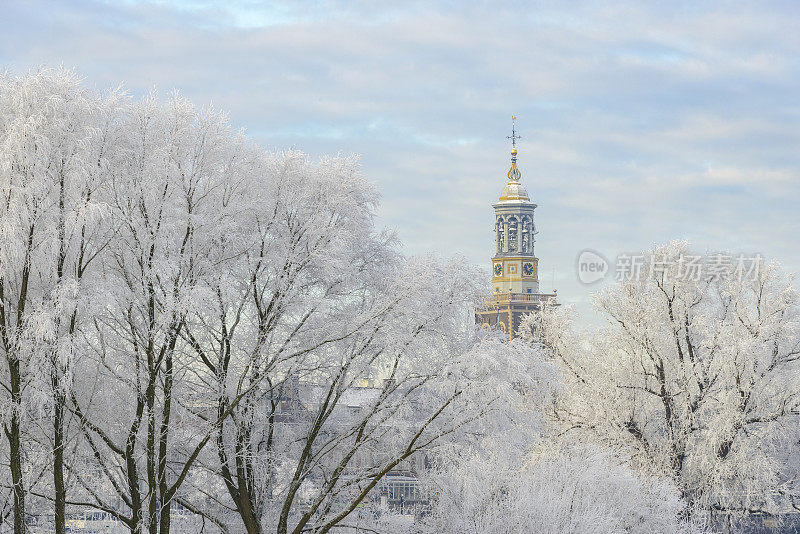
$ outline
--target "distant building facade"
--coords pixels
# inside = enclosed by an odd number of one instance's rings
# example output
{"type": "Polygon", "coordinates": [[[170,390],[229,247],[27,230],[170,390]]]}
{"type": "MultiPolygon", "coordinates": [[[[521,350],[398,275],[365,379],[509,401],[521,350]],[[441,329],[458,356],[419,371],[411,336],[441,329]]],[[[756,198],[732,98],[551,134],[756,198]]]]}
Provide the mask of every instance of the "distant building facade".
{"type": "Polygon", "coordinates": [[[516,132],[512,126],[511,167],[507,174],[507,184],[503,189],[497,203],[493,204],[495,212],[495,253],[492,259],[492,294],[476,312],[476,321],[488,327],[499,328],[513,338],[516,334],[523,316],[546,305],[556,305],[556,293],[541,293],[539,287],[539,274],[538,259],[535,255],[534,248],[536,229],[534,222],[534,211],[537,205],[531,202],[529,194],[521,182],[522,175],[517,165],[516,132]]]}

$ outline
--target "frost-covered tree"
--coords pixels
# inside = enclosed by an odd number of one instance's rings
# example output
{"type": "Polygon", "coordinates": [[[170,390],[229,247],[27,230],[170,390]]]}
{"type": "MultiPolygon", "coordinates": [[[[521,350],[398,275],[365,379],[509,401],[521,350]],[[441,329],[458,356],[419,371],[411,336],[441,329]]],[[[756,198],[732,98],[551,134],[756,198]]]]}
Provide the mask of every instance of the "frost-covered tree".
{"type": "Polygon", "coordinates": [[[481,533],[490,532],[514,534],[533,532],[572,533],[647,532],[669,534],[692,531],[690,526],[680,520],[683,504],[676,489],[664,479],[639,475],[607,451],[589,446],[568,446],[548,441],[540,441],[535,449],[524,455],[510,455],[502,441],[494,441],[490,450],[481,450],[458,463],[456,467],[436,474],[438,492],[431,515],[423,521],[422,532],[439,533],[481,533]]]}
{"type": "MultiPolygon", "coordinates": [[[[527,336],[542,336],[552,358],[563,368],[566,382],[565,393],[552,411],[567,431],[633,452],[633,466],[648,473],[669,475],[678,486],[691,514],[716,514],[730,519],[745,513],[775,513],[783,510],[796,491],[787,469],[798,448],[797,430],[800,401],[800,300],[791,278],[772,262],[737,268],[736,262],[713,277],[695,276],[686,266],[696,256],[684,242],[674,242],[650,251],[645,264],[657,266],[647,276],[633,277],[602,292],[596,299],[598,309],[608,320],[608,327],[581,337],[571,332],[569,310],[564,309],[530,317],[522,327],[527,336]]],[[[721,261],[710,258],[707,262],[723,265],[721,261]]]]}
{"type": "Polygon", "coordinates": [[[212,428],[193,427],[183,416],[180,395],[187,393],[181,384],[195,362],[185,352],[184,334],[188,313],[205,302],[209,285],[223,276],[228,266],[223,257],[240,251],[236,244],[241,233],[236,214],[243,208],[238,201],[248,193],[241,187],[252,149],[241,137],[230,131],[225,116],[210,109],[199,110],[176,94],[164,105],[153,95],[128,108],[121,144],[121,154],[113,166],[106,200],[116,225],[114,238],[108,245],[102,261],[102,306],[93,317],[93,328],[85,330],[84,341],[94,357],[83,369],[85,381],[72,397],[74,410],[80,417],[89,463],[72,472],[88,504],[113,515],[135,532],[169,532],[173,504],[199,453],[212,437],[212,428]]]}
{"type": "Polygon", "coordinates": [[[266,501],[274,490],[275,420],[281,397],[288,398],[298,382],[314,370],[312,357],[350,339],[360,327],[363,295],[396,268],[397,255],[392,236],[376,234],[372,224],[372,210],[377,197],[371,186],[359,175],[357,163],[353,158],[332,158],[313,164],[300,152],[262,156],[258,171],[251,174],[247,185],[249,196],[240,206],[242,245],[234,255],[227,245],[228,273],[210,282],[206,303],[192,314],[183,337],[198,361],[192,401],[202,407],[211,407],[217,416],[230,409],[231,399],[245,392],[249,394],[216,430],[215,442],[220,480],[249,532],[259,531],[266,501]]]}
{"type": "Polygon", "coordinates": [[[75,363],[81,356],[74,339],[86,316],[83,309],[92,296],[93,263],[109,238],[106,213],[98,198],[106,184],[110,154],[114,151],[114,132],[121,100],[119,91],[102,96],[82,87],[81,79],[67,70],[45,70],[25,76],[0,75],[0,280],[0,352],[3,356],[3,431],[9,443],[9,472],[14,498],[14,531],[25,531],[26,495],[45,475],[43,470],[49,470],[52,486],[41,491],[55,503],[55,531],[64,532],[66,492],[65,455],[70,444],[67,397],[72,385],[75,363]],[[42,441],[40,450],[48,460],[34,461],[36,447],[25,447],[35,440],[42,441]],[[47,424],[51,430],[35,431],[47,424]]]}
{"type": "Polygon", "coordinates": [[[479,283],[475,272],[429,258],[401,260],[393,236],[375,230],[373,218],[378,193],[361,177],[356,159],[336,158],[314,163],[298,152],[269,157],[250,189],[254,203],[247,211],[250,247],[232,263],[232,270],[210,289],[208,302],[189,319],[183,336],[200,363],[193,378],[195,413],[218,418],[230,408],[231,399],[249,393],[216,430],[216,457],[203,456],[203,467],[216,473],[215,486],[227,492],[230,501],[207,489],[208,477],[199,472],[191,482],[197,490],[180,502],[220,523],[230,502],[248,532],[298,532],[310,529],[324,533],[341,522],[371,493],[384,474],[461,426],[484,415],[483,409],[463,411],[463,392],[476,377],[464,376],[476,358],[463,358],[476,339],[469,312],[479,283]],[[374,386],[360,388],[365,381],[374,386]]]}
{"type": "Polygon", "coordinates": [[[267,503],[276,509],[276,532],[328,531],[347,518],[365,498],[373,492],[383,476],[414,456],[431,450],[446,436],[486,416],[493,403],[474,403],[478,392],[492,387],[478,371],[484,354],[478,349],[470,350],[474,340],[474,326],[466,321],[474,292],[470,277],[446,275],[454,271],[454,265],[425,261],[411,261],[382,291],[375,288],[365,308],[348,325],[359,330],[343,344],[335,344],[306,360],[305,382],[312,386],[315,397],[298,417],[299,425],[284,435],[300,446],[290,448],[278,464],[274,502],[267,503]],[[379,386],[358,396],[358,382],[369,376],[380,378],[379,386]]]}
{"type": "Polygon", "coordinates": [[[559,435],[561,430],[544,417],[563,392],[559,375],[551,362],[546,361],[540,348],[515,340],[506,344],[485,344],[480,356],[484,359],[483,375],[493,388],[487,397],[478,397],[474,401],[494,404],[491,417],[483,419],[445,446],[436,449],[434,467],[425,477],[435,494],[430,511],[417,530],[425,533],[440,533],[615,532],[688,532],[689,526],[680,520],[683,503],[676,488],[668,479],[639,474],[626,465],[624,458],[599,445],[565,441],[559,435]]]}
{"type": "Polygon", "coordinates": [[[475,371],[476,355],[467,356],[476,339],[470,313],[479,277],[467,268],[429,258],[403,260],[393,236],[376,230],[373,219],[378,196],[352,158],[328,158],[313,164],[301,153],[268,154],[231,131],[223,114],[197,109],[176,94],[164,105],[153,95],[133,104],[115,93],[103,98],[83,89],[73,74],[47,72],[3,80],[3,241],[0,278],[5,391],[3,417],[9,483],[2,486],[13,505],[16,532],[25,531],[26,500],[33,495],[54,502],[56,530],[63,530],[67,508],[105,511],[133,532],[169,532],[175,507],[209,520],[221,530],[327,531],[345,519],[370,493],[385,473],[486,413],[486,405],[467,405],[468,391],[487,384],[475,371]],[[375,387],[358,389],[365,379],[375,387]]]}

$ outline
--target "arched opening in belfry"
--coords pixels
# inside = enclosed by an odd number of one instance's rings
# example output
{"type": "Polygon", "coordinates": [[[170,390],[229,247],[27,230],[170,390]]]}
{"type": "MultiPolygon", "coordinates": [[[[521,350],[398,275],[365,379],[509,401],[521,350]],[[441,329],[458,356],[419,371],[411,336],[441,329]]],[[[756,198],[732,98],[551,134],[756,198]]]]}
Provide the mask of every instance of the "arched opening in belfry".
{"type": "Polygon", "coordinates": [[[532,253],[532,228],[531,219],[528,215],[522,217],[522,226],[521,253],[532,253]]]}
{"type": "Polygon", "coordinates": [[[504,247],[504,221],[503,217],[498,217],[495,227],[496,237],[496,254],[502,254],[504,247]]]}
{"type": "Polygon", "coordinates": [[[516,252],[518,248],[518,223],[517,218],[513,216],[509,218],[508,227],[508,250],[511,254],[511,252],[516,252]]]}

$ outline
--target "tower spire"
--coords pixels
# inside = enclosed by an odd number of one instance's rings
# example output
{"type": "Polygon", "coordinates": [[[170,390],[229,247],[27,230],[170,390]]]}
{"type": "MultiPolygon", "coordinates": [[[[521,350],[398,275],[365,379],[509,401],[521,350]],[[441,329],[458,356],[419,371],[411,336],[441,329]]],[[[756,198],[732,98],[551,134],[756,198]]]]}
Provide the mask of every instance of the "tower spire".
{"type": "Polygon", "coordinates": [[[511,158],[511,167],[507,174],[509,181],[513,181],[518,182],[521,178],[521,172],[518,170],[516,162],[517,151],[516,146],[516,140],[521,138],[521,136],[517,135],[515,129],[515,124],[516,116],[512,116],[512,135],[506,137],[512,141],[511,158]]]}
{"type": "Polygon", "coordinates": [[[512,150],[513,150],[512,154],[516,154],[516,139],[520,139],[522,137],[518,135],[517,135],[515,131],[515,124],[516,116],[512,116],[512,134],[511,136],[507,136],[507,138],[512,140],[512,150]]]}

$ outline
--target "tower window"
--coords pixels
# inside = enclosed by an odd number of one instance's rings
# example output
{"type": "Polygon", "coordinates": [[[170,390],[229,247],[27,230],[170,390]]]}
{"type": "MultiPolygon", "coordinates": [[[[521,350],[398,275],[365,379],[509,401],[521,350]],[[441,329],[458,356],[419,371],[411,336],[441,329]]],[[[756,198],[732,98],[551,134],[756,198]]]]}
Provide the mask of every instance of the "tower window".
{"type": "Polygon", "coordinates": [[[504,221],[502,217],[499,217],[496,224],[497,248],[497,253],[499,254],[503,252],[504,246],[504,233],[505,235],[504,221]]]}
{"type": "Polygon", "coordinates": [[[516,217],[510,217],[508,223],[508,252],[516,252],[518,248],[517,244],[518,234],[518,223],[516,217]]]}
{"type": "Polygon", "coordinates": [[[531,239],[532,235],[531,230],[531,222],[529,216],[524,216],[522,219],[522,229],[521,227],[522,236],[521,251],[524,253],[528,253],[532,252],[531,239]]]}

